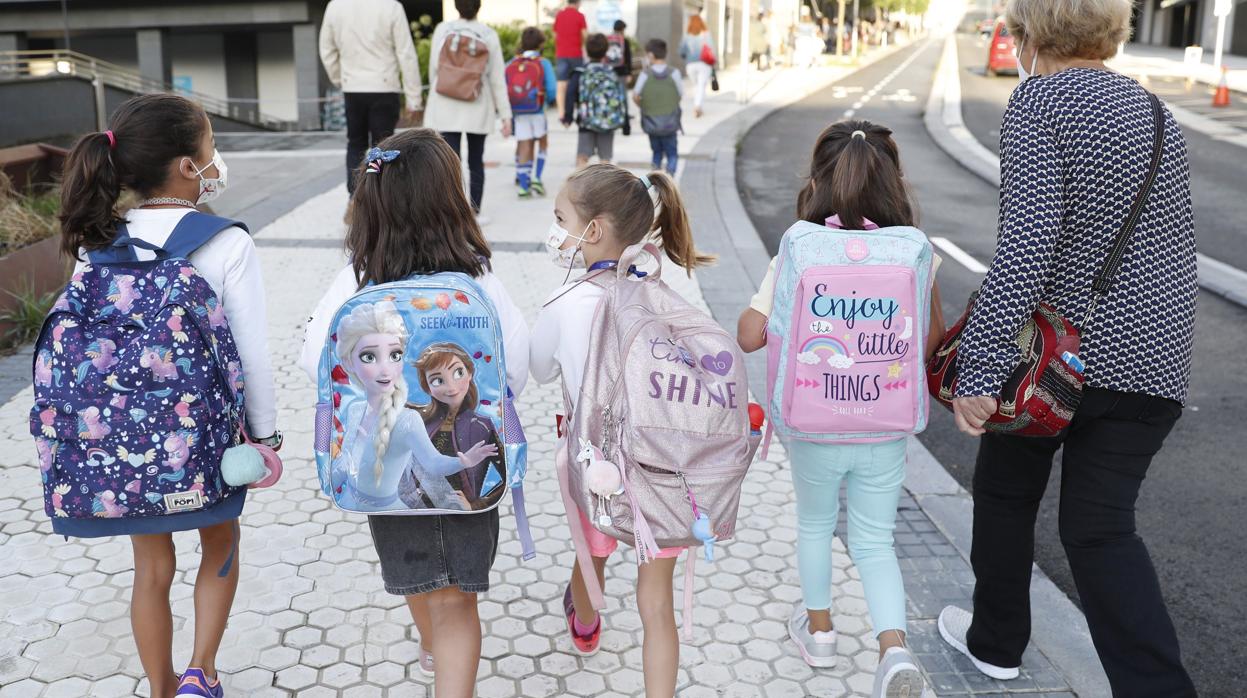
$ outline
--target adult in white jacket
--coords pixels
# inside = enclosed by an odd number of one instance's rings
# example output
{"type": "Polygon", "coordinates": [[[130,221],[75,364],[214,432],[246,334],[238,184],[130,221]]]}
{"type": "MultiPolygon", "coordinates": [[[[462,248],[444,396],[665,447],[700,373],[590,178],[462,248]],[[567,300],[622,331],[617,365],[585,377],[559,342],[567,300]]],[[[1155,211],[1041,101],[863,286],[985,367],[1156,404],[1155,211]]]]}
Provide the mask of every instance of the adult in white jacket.
{"type": "Polygon", "coordinates": [[[495,123],[501,119],[501,131],[504,138],[510,136],[512,114],[505,81],[505,65],[499,39],[494,29],[476,20],[481,0],[456,0],[455,5],[461,17],[457,20],[443,22],[436,27],[432,40],[429,70],[430,92],[423,126],[437,130],[452,148],[462,157],[461,147],[462,137],[466,134],[470,178],[469,189],[471,205],[479,216],[485,177],[483,158],[485,137],[494,131],[495,123]],[[479,96],[473,101],[459,100],[437,93],[437,84],[440,53],[448,35],[457,33],[471,34],[486,44],[489,56],[479,96]]]}
{"type": "Polygon", "coordinates": [[[319,38],[320,56],[329,80],[343,91],[347,124],[347,144],[346,163],[348,190],[353,193],[355,186],[354,173],[368,148],[394,133],[401,109],[400,94],[405,98],[406,109],[413,113],[422,109],[422,86],[418,59],[407,18],[402,6],[397,0],[330,0],[325,12],[319,38]]]}

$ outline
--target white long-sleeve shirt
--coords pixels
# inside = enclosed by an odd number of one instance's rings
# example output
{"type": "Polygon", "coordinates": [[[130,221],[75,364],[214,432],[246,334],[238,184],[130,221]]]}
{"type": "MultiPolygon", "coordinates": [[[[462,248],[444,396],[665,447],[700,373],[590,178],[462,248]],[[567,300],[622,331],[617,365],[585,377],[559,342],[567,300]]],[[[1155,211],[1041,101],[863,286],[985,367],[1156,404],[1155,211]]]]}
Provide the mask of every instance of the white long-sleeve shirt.
{"type": "MultiPolygon", "coordinates": [[[[495,307],[502,330],[508,385],[515,396],[520,395],[527,381],[529,373],[529,331],[521,312],[512,300],[500,280],[491,272],[487,272],[476,280],[495,307]]],[[[319,363],[333,316],[343,303],[359,290],[353,269],[349,265],[341,270],[317,305],[309,320],[298,366],[316,383],[319,363]]]]}
{"type": "Polygon", "coordinates": [[[422,106],[422,84],[417,53],[412,39],[410,26],[401,4],[395,0],[331,0],[326,8],[319,37],[320,56],[329,80],[346,93],[405,93],[406,109],[415,110],[422,106]]]}
{"type": "Polygon", "coordinates": [[[529,367],[532,377],[539,383],[545,383],[562,376],[563,384],[574,408],[583,380],[584,369],[588,358],[591,326],[597,307],[605,292],[602,288],[592,283],[581,283],[572,287],[564,286],[553,292],[541,311],[533,328],[529,367]]]}
{"type": "MultiPolygon", "coordinates": [[[[188,258],[217,295],[223,307],[241,360],[245,385],[245,408],[248,431],[254,438],[266,438],[276,431],[276,394],[267,341],[266,295],[259,259],[250,235],[240,227],[230,227],[219,233],[188,258]]],[[[133,209],[124,214],[130,236],[160,246],[164,245],[176,226],[191,209],[185,208],[133,209]]],[[[137,258],[142,261],[154,259],[155,253],[135,247],[137,258]]]]}

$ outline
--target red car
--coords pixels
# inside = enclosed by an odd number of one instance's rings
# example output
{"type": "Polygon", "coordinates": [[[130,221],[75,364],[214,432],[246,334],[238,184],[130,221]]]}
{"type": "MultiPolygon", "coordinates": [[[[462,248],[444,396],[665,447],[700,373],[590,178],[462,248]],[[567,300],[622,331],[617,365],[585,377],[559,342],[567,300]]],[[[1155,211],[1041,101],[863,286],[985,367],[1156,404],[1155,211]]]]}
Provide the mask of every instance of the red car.
{"type": "Polygon", "coordinates": [[[1017,65],[1014,40],[1008,31],[1002,18],[996,20],[993,32],[990,36],[986,69],[987,75],[994,75],[1004,72],[1017,73],[1017,65]]]}

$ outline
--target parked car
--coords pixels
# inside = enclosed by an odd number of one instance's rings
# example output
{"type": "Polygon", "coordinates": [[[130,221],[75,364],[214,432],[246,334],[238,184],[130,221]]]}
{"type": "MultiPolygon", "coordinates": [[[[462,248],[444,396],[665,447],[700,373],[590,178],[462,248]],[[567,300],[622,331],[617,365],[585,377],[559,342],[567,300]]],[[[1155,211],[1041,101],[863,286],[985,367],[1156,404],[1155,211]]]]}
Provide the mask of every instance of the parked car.
{"type": "Polygon", "coordinates": [[[1013,37],[1009,34],[1002,17],[995,21],[993,32],[989,41],[986,71],[987,75],[996,75],[1002,72],[1017,74],[1017,63],[1015,53],[1015,45],[1013,37]]]}

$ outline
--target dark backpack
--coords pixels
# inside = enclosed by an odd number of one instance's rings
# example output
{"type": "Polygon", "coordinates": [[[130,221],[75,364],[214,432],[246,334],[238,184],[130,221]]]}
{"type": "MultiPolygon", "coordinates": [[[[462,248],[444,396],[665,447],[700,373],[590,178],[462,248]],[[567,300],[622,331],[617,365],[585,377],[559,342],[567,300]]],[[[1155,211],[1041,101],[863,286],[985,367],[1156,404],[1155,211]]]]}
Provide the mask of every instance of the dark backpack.
{"type": "Polygon", "coordinates": [[[111,247],[88,253],[88,265],[75,274],[46,319],[35,346],[34,399],[29,426],[36,441],[48,515],[57,519],[148,518],[208,509],[243,490],[225,484],[219,471],[224,451],[236,443],[243,414],[242,364],[218,296],[187,258],[223,229],[244,224],[192,211],[182,218],[162,248],[131,237],[123,223],[111,247]],[[138,262],[135,247],[156,251],[156,260],[138,262]]]}

